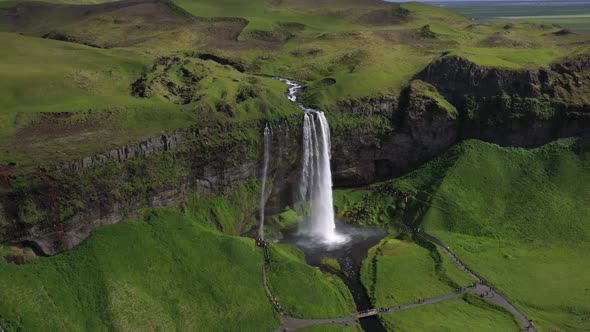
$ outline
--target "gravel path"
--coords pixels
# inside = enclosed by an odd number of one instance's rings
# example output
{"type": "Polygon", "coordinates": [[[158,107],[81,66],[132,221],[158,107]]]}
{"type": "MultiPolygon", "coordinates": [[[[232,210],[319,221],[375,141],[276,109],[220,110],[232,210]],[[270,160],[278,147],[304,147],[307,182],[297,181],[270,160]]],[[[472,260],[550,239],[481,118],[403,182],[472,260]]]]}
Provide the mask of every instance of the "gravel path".
{"type": "Polygon", "coordinates": [[[527,331],[537,331],[534,327],[529,328],[529,320],[527,316],[493,287],[490,283],[470,269],[456,256],[451,252],[449,248],[442,243],[439,239],[422,231],[416,233],[422,237],[435,244],[461,269],[477,280],[479,284],[474,292],[480,295],[484,294],[484,297],[502,306],[511,312],[517,319],[520,325],[527,331]]]}
{"type": "MultiPolygon", "coordinates": [[[[455,298],[470,292],[494,302],[505,308],[514,315],[518,322],[525,331],[537,332],[534,327],[529,328],[529,320],[523,312],[521,311],[496,290],[484,279],[470,269],[457,257],[438,239],[424,232],[417,232],[418,235],[437,245],[458,267],[477,281],[477,284],[471,287],[465,288],[457,292],[434,298],[426,299],[420,302],[382,309],[381,311],[374,309],[366,312],[356,313],[349,316],[329,319],[300,319],[282,315],[281,319],[282,325],[274,331],[277,332],[288,332],[314,325],[329,324],[355,325],[358,321],[359,317],[365,317],[411,309],[426,305],[442,302],[455,298]]],[[[264,271],[264,276],[266,281],[266,271],[264,271]]]]}

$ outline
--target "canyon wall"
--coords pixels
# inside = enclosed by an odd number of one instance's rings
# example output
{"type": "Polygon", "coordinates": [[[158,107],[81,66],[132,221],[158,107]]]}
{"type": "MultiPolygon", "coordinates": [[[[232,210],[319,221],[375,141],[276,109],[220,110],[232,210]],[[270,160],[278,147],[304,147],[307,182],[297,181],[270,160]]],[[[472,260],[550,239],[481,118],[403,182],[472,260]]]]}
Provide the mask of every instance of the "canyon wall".
{"type": "MultiPolygon", "coordinates": [[[[190,193],[219,195],[252,181],[257,181],[260,176],[261,142],[262,131],[266,123],[261,120],[247,123],[206,128],[191,128],[146,139],[141,142],[103,153],[51,167],[40,168],[35,174],[10,178],[10,189],[0,193],[0,242],[5,243],[26,243],[46,255],[52,255],[75,246],[88,236],[94,228],[118,222],[124,218],[135,217],[143,207],[168,207],[180,203],[190,193]]],[[[300,133],[291,129],[300,127],[300,117],[290,117],[273,123],[272,159],[269,168],[271,176],[283,179],[274,183],[273,192],[283,195],[290,192],[291,182],[283,180],[294,174],[297,161],[300,133]]]]}
{"type": "Polygon", "coordinates": [[[398,98],[386,98],[348,103],[341,108],[346,112],[387,118],[392,124],[392,131],[378,135],[347,133],[336,138],[333,147],[333,163],[335,184],[339,186],[361,186],[386,178],[403,174],[417,167],[462,139],[478,139],[506,146],[531,148],[539,146],[559,138],[590,135],[590,54],[570,59],[565,59],[546,68],[534,69],[500,69],[481,66],[457,56],[445,56],[435,61],[418,74],[398,98]]]}
{"type": "MultiPolygon", "coordinates": [[[[332,128],[332,165],[334,185],[338,187],[362,186],[411,171],[463,139],[475,138],[507,146],[536,147],[561,137],[586,136],[590,133],[590,56],[583,55],[539,69],[501,69],[482,67],[461,57],[445,56],[433,62],[412,80],[406,89],[397,97],[368,98],[342,103],[328,114],[332,128]]],[[[0,192],[0,243],[26,243],[49,255],[72,248],[88,236],[93,229],[134,216],[144,207],[171,206],[180,202],[190,193],[220,194],[251,181],[258,181],[261,169],[263,120],[201,128],[191,128],[144,139],[138,143],[51,167],[40,167],[36,173],[9,179],[9,187],[0,192]]],[[[272,123],[273,133],[271,160],[269,171],[272,189],[267,208],[278,211],[293,203],[293,187],[298,182],[302,116],[295,115],[272,123]]],[[[238,233],[248,232],[247,227],[242,227],[238,233]]]]}

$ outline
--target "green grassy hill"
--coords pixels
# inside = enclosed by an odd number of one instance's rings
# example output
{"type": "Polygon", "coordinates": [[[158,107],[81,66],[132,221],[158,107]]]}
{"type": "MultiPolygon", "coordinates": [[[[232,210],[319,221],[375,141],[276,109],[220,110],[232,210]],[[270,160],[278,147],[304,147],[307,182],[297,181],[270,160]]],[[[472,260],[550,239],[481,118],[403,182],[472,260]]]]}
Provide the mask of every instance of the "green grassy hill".
{"type": "MultiPolygon", "coordinates": [[[[456,146],[443,155],[404,177],[374,186],[372,193],[365,191],[367,201],[391,200],[389,193],[395,188],[413,194],[401,220],[413,227],[419,227],[439,238],[470,267],[493,284],[529,316],[534,319],[543,330],[570,331],[581,331],[589,329],[590,306],[587,300],[590,281],[590,266],[586,254],[590,248],[590,207],[587,203],[590,199],[590,145],[585,140],[565,139],[531,150],[503,147],[478,141],[468,141],[456,146]]],[[[336,200],[342,214],[355,208],[354,197],[348,200],[336,200]]],[[[399,221],[400,214],[378,208],[368,212],[374,214],[389,213],[399,221]]]]}
{"type": "Polygon", "coordinates": [[[105,150],[105,139],[108,138],[107,149],[135,142],[147,135],[156,135],[165,130],[224,123],[276,118],[298,112],[297,108],[284,97],[285,84],[271,79],[247,75],[212,61],[205,61],[191,55],[177,54],[167,58],[179,57],[177,63],[170,63],[136,50],[124,49],[98,49],[72,43],[28,37],[10,33],[0,33],[0,42],[5,46],[0,51],[2,79],[0,83],[0,164],[17,163],[22,172],[28,167],[88,156],[105,150]],[[146,95],[132,95],[132,85],[145,75],[146,95]],[[189,100],[182,99],[184,91],[188,92],[189,100]]]}
{"type": "Polygon", "coordinates": [[[179,0],[158,2],[113,2],[79,5],[51,2],[3,1],[0,7],[0,43],[5,46],[0,52],[0,113],[1,125],[0,164],[14,163],[29,168],[105,151],[103,141],[107,136],[112,147],[136,141],[143,136],[194,125],[199,127],[213,122],[237,122],[254,118],[272,118],[298,111],[283,96],[284,84],[251,74],[276,75],[296,79],[308,85],[302,96],[307,105],[332,112],[331,118],[356,127],[374,127],[375,117],[356,117],[340,112],[342,104],[361,103],[369,97],[398,97],[414,76],[442,54],[456,54],[482,65],[518,69],[544,66],[565,56],[590,51],[590,41],[586,35],[554,35],[557,29],[535,24],[515,24],[508,27],[500,23],[476,24],[456,12],[419,3],[396,4],[379,1],[248,1],[179,0]],[[157,65],[162,57],[177,57],[192,61],[186,67],[196,73],[194,82],[182,74],[183,64],[172,65],[172,75],[168,75],[165,66],[157,65]],[[137,94],[134,86],[144,76],[153,84],[147,94],[137,94]],[[240,95],[253,97],[245,102],[239,101],[240,95]],[[213,55],[217,62],[200,60],[213,55]]]}
{"type": "Polygon", "coordinates": [[[459,288],[466,287],[476,281],[460,270],[449,260],[448,256],[435,247],[421,242],[417,243],[392,239],[387,239],[370,251],[368,257],[363,263],[362,270],[362,281],[375,307],[382,307],[386,308],[414,303],[421,299],[428,299],[453,293],[459,288]]]}
{"type": "Polygon", "coordinates": [[[585,330],[589,328],[590,306],[587,300],[589,289],[583,285],[590,285],[590,265],[585,253],[589,250],[590,228],[590,208],[587,203],[590,199],[590,149],[586,142],[569,140],[559,142],[531,151],[507,149],[476,142],[469,142],[462,147],[461,155],[455,164],[447,173],[437,190],[432,193],[422,224],[425,230],[440,238],[469,265],[488,279],[531,316],[536,318],[546,329],[569,330],[585,330]]]}
{"type": "MultiPolygon", "coordinates": [[[[263,255],[252,239],[223,235],[204,223],[171,210],[155,210],[144,220],[132,220],[99,229],[86,241],[76,249],[58,256],[37,259],[27,265],[16,265],[0,259],[0,296],[10,301],[0,301],[0,322],[7,332],[13,331],[12,327],[20,327],[27,331],[65,330],[120,331],[220,330],[229,331],[271,331],[281,324],[264,290],[262,278],[263,255]]],[[[271,280],[286,311],[304,315],[308,314],[324,317],[346,315],[353,311],[354,306],[350,294],[342,282],[320,272],[292,256],[302,254],[297,250],[276,249],[271,258],[279,271],[283,263],[288,266],[289,272],[271,280]],[[296,302],[302,309],[292,306],[288,289],[293,285],[313,285],[313,298],[297,297],[296,302]]]]}

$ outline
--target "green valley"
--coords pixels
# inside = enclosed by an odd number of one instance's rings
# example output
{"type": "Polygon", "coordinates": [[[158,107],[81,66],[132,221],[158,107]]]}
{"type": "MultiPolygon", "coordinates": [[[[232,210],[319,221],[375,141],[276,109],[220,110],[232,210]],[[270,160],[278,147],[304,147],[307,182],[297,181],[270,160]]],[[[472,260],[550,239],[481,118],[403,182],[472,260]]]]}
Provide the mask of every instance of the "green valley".
{"type": "Polygon", "coordinates": [[[465,14],[437,4],[372,0],[121,0],[0,0],[0,331],[424,331],[590,331],[590,205],[590,35],[584,32],[584,4],[566,3],[550,18],[563,21],[546,21],[537,5],[456,4],[465,14]],[[472,19],[469,9],[489,7],[488,19],[472,19]]]}

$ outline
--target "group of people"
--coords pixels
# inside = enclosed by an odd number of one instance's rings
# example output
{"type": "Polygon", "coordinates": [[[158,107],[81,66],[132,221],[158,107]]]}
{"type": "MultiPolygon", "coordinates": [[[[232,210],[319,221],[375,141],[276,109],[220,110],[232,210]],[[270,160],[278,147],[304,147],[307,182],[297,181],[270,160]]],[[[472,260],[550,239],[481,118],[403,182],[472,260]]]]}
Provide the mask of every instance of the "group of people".
{"type": "Polygon", "coordinates": [[[485,298],[490,297],[490,298],[494,297],[494,293],[492,289],[489,289],[483,293],[480,293],[480,297],[482,298],[487,297],[485,298]]]}
{"type": "Polygon", "coordinates": [[[270,258],[268,248],[268,244],[264,239],[260,238],[259,237],[256,241],[256,245],[264,249],[265,258],[265,262],[266,264],[270,264],[270,258]]]}
{"type": "Polygon", "coordinates": [[[256,245],[259,247],[263,247],[264,248],[268,246],[268,244],[264,239],[260,238],[259,237],[256,241],[256,245]]]}

